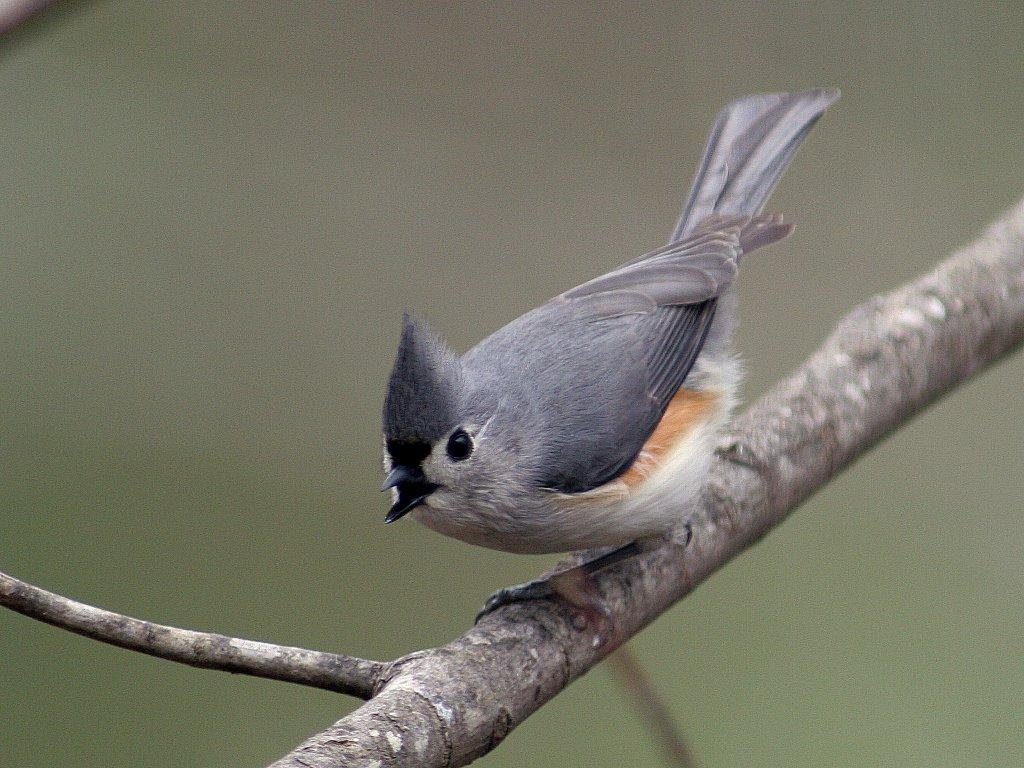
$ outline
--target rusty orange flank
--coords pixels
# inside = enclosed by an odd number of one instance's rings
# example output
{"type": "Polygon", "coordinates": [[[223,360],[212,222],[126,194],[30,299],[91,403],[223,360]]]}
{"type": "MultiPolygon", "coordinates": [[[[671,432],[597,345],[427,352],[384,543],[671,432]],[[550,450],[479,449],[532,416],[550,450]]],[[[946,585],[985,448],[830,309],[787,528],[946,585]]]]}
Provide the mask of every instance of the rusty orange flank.
{"type": "Polygon", "coordinates": [[[641,449],[633,463],[618,479],[632,489],[641,483],[658,467],[665,456],[679,441],[686,437],[695,426],[708,418],[718,399],[718,393],[697,391],[683,388],[674,396],[660,421],[641,449]]]}

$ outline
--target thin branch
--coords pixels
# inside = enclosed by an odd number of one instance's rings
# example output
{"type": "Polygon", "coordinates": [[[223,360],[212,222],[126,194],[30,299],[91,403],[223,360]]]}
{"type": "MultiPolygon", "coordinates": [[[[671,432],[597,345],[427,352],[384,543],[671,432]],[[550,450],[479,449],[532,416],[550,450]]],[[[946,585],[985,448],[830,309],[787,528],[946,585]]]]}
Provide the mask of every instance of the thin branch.
{"type": "Polygon", "coordinates": [[[240,673],[331,690],[367,699],[372,696],[384,664],[343,655],[282,646],[161,625],[129,617],[77,602],[0,573],[0,604],[25,615],[64,629],[110,644],[196,667],[240,673]]]}
{"type": "Polygon", "coordinates": [[[698,763],[669,708],[629,645],[623,645],[608,658],[606,662],[633,703],[640,717],[660,742],[668,764],[677,768],[698,768],[698,763]]]}
{"type": "Polygon", "coordinates": [[[447,646],[414,654],[389,665],[382,676],[383,687],[372,700],[275,763],[274,768],[333,768],[343,766],[462,766],[491,750],[519,723],[730,560],[759,539],[837,473],[925,406],[1024,342],[1024,207],[1022,203],[996,223],[981,238],[917,281],[864,304],[844,319],[820,350],[787,379],[733,422],[720,444],[704,503],[678,512],[692,521],[693,541],[687,549],[669,546],[618,565],[599,578],[615,623],[615,638],[595,650],[588,633],[573,630],[571,612],[554,601],[539,601],[503,607],[447,646]]]}

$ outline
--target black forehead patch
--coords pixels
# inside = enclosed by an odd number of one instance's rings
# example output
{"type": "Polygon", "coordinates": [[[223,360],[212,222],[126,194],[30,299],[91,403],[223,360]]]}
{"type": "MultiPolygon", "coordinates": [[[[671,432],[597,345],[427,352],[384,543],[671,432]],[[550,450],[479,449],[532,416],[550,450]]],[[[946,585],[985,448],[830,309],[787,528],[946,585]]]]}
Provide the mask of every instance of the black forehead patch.
{"type": "Polygon", "coordinates": [[[388,453],[395,464],[410,466],[418,466],[431,453],[431,445],[422,440],[387,440],[386,445],[388,453]]]}

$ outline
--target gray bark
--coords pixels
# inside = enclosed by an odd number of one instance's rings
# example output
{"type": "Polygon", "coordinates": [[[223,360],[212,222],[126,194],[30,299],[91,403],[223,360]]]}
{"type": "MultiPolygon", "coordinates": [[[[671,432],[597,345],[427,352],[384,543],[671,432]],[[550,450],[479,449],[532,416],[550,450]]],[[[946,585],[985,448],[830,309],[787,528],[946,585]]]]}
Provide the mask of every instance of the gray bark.
{"type": "Polygon", "coordinates": [[[163,625],[130,617],[78,602],[27,583],[0,572],[0,605],[49,624],[99,641],[195,667],[234,672],[321,688],[364,698],[370,698],[375,681],[383,668],[383,663],[344,655],[278,645],[163,625]]]}

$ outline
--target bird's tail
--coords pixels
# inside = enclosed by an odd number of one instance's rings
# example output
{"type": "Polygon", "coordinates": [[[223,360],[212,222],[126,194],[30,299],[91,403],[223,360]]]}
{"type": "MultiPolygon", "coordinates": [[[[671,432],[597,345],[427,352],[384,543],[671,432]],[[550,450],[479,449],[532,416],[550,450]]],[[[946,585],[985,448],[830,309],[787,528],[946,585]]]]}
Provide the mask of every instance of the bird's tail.
{"type": "Polygon", "coordinates": [[[669,242],[678,241],[694,231],[709,217],[754,216],[761,210],[786,167],[811,128],[824,112],[839,96],[838,90],[819,89],[800,92],[754,95],[732,102],[717,116],[688,197],[669,242]]]}
{"type": "MultiPolygon", "coordinates": [[[[757,216],[776,184],[809,131],[824,112],[840,95],[837,90],[812,90],[796,93],[784,93],[749,96],[731,103],[719,114],[709,138],[689,195],[669,242],[679,240],[706,226],[713,227],[716,221],[733,217],[750,218],[740,235],[741,251],[746,253],[787,236],[792,228],[777,216],[757,216]]],[[[718,365],[722,368],[713,378],[733,382],[725,388],[730,390],[738,378],[738,369],[728,343],[737,319],[737,299],[734,287],[730,287],[715,300],[713,320],[706,334],[702,356],[690,376],[699,378],[704,367],[718,365]]]]}

